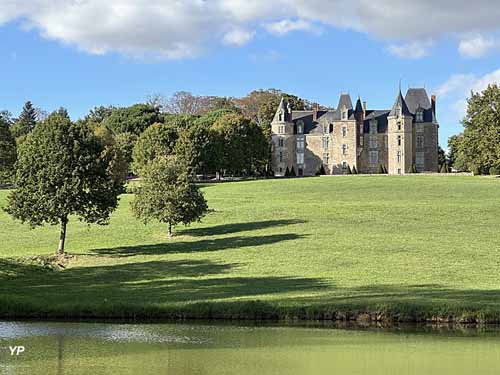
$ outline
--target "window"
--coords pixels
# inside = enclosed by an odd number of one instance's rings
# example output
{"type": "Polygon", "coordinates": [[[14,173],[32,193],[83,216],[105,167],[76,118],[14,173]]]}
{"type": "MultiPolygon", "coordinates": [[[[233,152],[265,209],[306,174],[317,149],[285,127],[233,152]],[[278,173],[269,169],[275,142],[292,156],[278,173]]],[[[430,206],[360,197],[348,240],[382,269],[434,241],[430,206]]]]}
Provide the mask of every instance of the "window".
{"type": "Polygon", "coordinates": [[[330,124],[329,127],[329,133],[332,133],[333,131],[333,124],[330,124]]]}
{"type": "Polygon", "coordinates": [[[279,168],[279,173],[282,173],[283,171],[282,167],[279,168]]]}
{"type": "Polygon", "coordinates": [[[282,163],[283,161],[283,152],[280,152],[279,155],[279,162],[282,163]]]}
{"type": "Polygon", "coordinates": [[[398,121],[397,123],[397,127],[398,131],[401,131],[402,127],[401,121],[398,121]]]}
{"type": "Polygon", "coordinates": [[[329,146],[329,139],[328,137],[324,137],[323,140],[323,148],[324,150],[328,150],[329,146]]]}
{"type": "Polygon", "coordinates": [[[342,154],[345,155],[347,154],[347,146],[348,145],[344,144],[342,146],[342,154]]]}
{"type": "Polygon", "coordinates": [[[377,132],[377,120],[371,120],[369,124],[369,133],[372,134],[376,134],[377,132]]]}
{"type": "Polygon", "coordinates": [[[422,110],[418,110],[416,113],[416,122],[423,122],[423,112],[422,110]]]}
{"type": "Polygon", "coordinates": [[[328,165],[329,163],[329,155],[328,153],[324,153],[323,156],[323,164],[328,165]]]}
{"type": "Polygon", "coordinates": [[[397,154],[397,162],[400,163],[401,163],[401,155],[402,157],[401,151],[398,151],[397,154]]]}
{"type": "Polygon", "coordinates": [[[378,146],[378,140],[376,135],[370,135],[369,138],[369,148],[377,148],[378,146]]]}
{"type": "Polygon", "coordinates": [[[378,163],[378,151],[370,151],[369,154],[369,161],[372,166],[376,166],[378,163]]]}
{"type": "Polygon", "coordinates": [[[397,168],[399,169],[397,170],[399,175],[401,175],[401,168],[397,168]]]}
{"type": "Polygon", "coordinates": [[[343,161],[342,163],[342,167],[344,170],[347,169],[348,165],[346,161],[343,161]]]}
{"type": "Polygon", "coordinates": [[[279,114],[279,121],[282,122],[283,120],[283,112],[280,111],[279,114]]]}
{"type": "Polygon", "coordinates": [[[302,134],[303,132],[303,123],[304,122],[300,121],[297,126],[297,134],[302,134]]]}
{"type": "Polygon", "coordinates": [[[303,150],[304,148],[304,140],[302,139],[298,139],[297,142],[297,149],[299,150],[303,150]]]}
{"type": "Polygon", "coordinates": [[[401,136],[397,136],[397,140],[398,146],[401,146],[402,144],[402,138],[401,136]]]}
{"type": "Polygon", "coordinates": [[[283,138],[279,138],[278,145],[279,143],[279,147],[284,147],[284,142],[283,138]]]}
{"type": "Polygon", "coordinates": [[[342,136],[345,137],[347,136],[347,128],[348,127],[344,126],[342,128],[342,136]]]}
{"type": "Polygon", "coordinates": [[[341,119],[343,120],[347,120],[348,118],[348,112],[347,110],[343,110],[342,112],[341,119]]]}
{"type": "Polygon", "coordinates": [[[418,171],[420,171],[424,169],[424,153],[422,152],[417,152],[416,155],[416,166],[418,171]]]}
{"type": "Polygon", "coordinates": [[[297,163],[299,164],[303,164],[304,162],[304,154],[302,153],[297,153],[297,163]]]}
{"type": "Polygon", "coordinates": [[[424,147],[424,139],[423,135],[417,135],[416,141],[416,145],[417,149],[423,149],[424,147]]]}
{"type": "Polygon", "coordinates": [[[279,126],[278,130],[279,134],[284,134],[285,132],[285,127],[283,126],[279,126]]]}

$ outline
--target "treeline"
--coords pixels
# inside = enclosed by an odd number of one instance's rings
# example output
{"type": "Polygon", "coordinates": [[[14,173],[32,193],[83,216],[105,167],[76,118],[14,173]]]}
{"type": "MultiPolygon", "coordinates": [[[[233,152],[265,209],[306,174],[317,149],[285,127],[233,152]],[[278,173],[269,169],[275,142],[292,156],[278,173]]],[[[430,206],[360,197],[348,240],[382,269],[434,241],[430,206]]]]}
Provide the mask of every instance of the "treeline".
{"type": "Polygon", "coordinates": [[[441,170],[445,171],[452,168],[458,171],[467,171],[472,172],[476,175],[500,175],[500,87],[497,83],[488,86],[485,90],[479,93],[471,93],[471,97],[468,100],[468,105],[466,114],[462,122],[464,129],[462,133],[450,137],[448,141],[448,153],[446,156],[442,152],[440,162],[441,170]]]}
{"type": "MultiPolygon", "coordinates": [[[[109,157],[113,159],[118,174],[133,175],[140,175],[143,168],[156,157],[174,155],[182,162],[191,176],[261,176],[272,173],[269,166],[270,156],[270,124],[280,100],[281,96],[285,96],[296,110],[311,107],[310,103],[298,97],[286,94],[278,90],[255,90],[243,98],[233,98],[198,96],[185,92],[179,92],[168,98],[157,95],[150,96],[146,102],[122,108],[101,106],[93,109],[82,119],[76,120],[75,125],[90,129],[106,148],[109,157]]],[[[18,119],[13,119],[9,112],[0,112],[0,183],[5,184],[13,181],[17,149],[32,132],[37,124],[41,124],[49,116],[44,111],[35,108],[31,102],[27,102],[18,119]]]]}

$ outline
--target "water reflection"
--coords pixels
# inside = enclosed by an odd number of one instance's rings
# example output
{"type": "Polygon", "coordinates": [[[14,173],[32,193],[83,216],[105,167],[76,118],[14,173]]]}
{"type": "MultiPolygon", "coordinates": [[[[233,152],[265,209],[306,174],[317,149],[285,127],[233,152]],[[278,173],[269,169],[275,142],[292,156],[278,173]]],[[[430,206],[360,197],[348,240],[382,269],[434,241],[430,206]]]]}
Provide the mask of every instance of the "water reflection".
{"type": "Polygon", "coordinates": [[[239,374],[321,374],[325,373],[358,374],[495,374],[500,362],[500,329],[493,327],[482,328],[417,326],[386,327],[312,324],[304,326],[267,326],[219,324],[129,324],[85,323],[34,323],[4,322],[0,325],[0,374],[178,374],[182,375],[239,374]],[[8,346],[24,345],[27,351],[18,356],[11,356],[8,346]]]}

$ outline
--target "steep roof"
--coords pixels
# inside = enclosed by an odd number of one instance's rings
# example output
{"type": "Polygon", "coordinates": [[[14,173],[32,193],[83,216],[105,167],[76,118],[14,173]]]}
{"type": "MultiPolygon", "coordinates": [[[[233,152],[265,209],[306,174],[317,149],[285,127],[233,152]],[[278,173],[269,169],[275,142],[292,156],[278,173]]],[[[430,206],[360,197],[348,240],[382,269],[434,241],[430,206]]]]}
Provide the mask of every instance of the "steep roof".
{"type": "Polygon", "coordinates": [[[284,97],[281,97],[280,103],[277,110],[276,111],[273,120],[273,122],[279,122],[279,114],[281,111],[284,115],[284,119],[282,120],[286,121],[287,119],[287,107],[285,102],[284,97]]]}
{"type": "Polygon", "coordinates": [[[409,88],[406,94],[405,100],[411,113],[415,114],[419,108],[423,111],[424,117],[424,122],[435,122],[435,115],[432,110],[432,106],[425,88],[409,88]]]}
{"type": "Polygon", "coordinates": [[[399,90],[398,96],[397,96],[394,104],[389,114],[389,116],[397,116],[398,114],[398,108],[401,108],[403,116],[410,116],[412,115],[409,109],[405,100],[402,95],[401,90],[399,90]]]}

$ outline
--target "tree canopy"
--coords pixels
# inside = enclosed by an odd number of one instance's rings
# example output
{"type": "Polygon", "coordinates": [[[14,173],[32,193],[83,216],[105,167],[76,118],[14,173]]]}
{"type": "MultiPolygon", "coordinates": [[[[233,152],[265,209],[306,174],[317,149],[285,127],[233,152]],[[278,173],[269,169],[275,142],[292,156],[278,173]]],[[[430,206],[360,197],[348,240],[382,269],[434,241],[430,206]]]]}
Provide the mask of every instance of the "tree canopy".
{"type": "Polygon", "coordinates": [[[10,125],[8,117],[0,115],[0,186],[11,182],[14,175],[14,167],[16,160],[16,143],[10,129],[10,125]]]}
{"type": "Polygon", "coordinates": [[[118,195],[122,187],[122,181],[117,181],[109,172],[109,162],[103,156],[104,148],[92,132],[81,122],[74,125],[62,110],[52,113],[43,123],[38,124],[20,147],[16,175],[16,189],[8,196],[8,205],[5,210],[15,218],[28,223],[33,227],[45,224],[60,224],[61,230],[58,253],[65,253],[66,226],[71,215],[76,215],[86,223],[107,224],[110,214],[118,205],[118,195]]]}
{"type": "Polygon", "coordinates": [[[104,122],[115,134],[127,132],[139,135],[151,125],[163,121],[163,117],[160,113],[159,109],[150,105],[144,104],[136,104],[129,107],[113,109],[111,114],[106,118],[104,122]]]}
{"type": "Polygon", "coordinates": [[[36,124],[37,120],[37,112],[30,101],[27,101],[25,104],[19,117],[12,127],[11,130],[15,138],[24,136],[30,133],[34,128],[36,124]]]}
{"type": "Polygon", "coordinates": [[[135,197],[132,203],[132,210],[136,217],[143,220],[145,224],[152,220],[156,220],[167,225],[168,235],[172,236],[172,227],[180,223],[187,225],[194,221],[198,221],[206,214],[208,207],[203,195],[196,185],[190,182],[184,166],[174,157],[159,156],[150,162],[143,170],[143,178],[140,185],[137,189],[135,197]]]}

